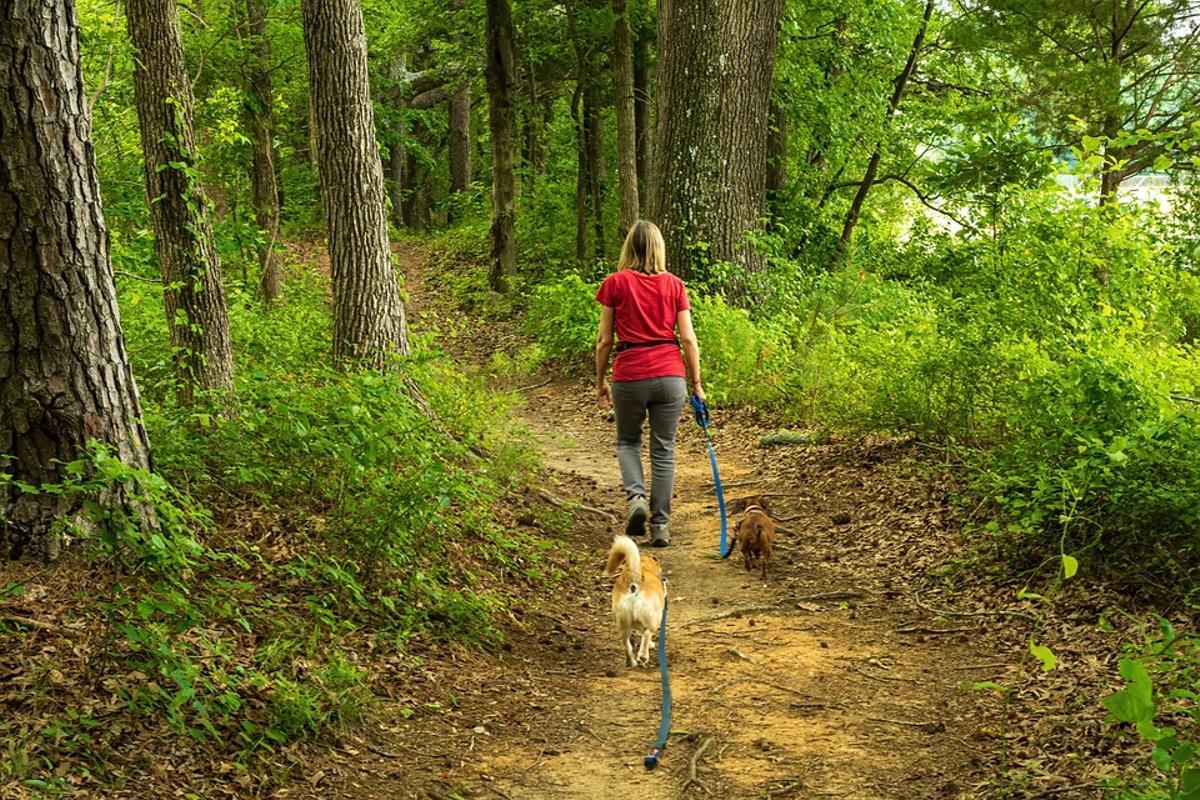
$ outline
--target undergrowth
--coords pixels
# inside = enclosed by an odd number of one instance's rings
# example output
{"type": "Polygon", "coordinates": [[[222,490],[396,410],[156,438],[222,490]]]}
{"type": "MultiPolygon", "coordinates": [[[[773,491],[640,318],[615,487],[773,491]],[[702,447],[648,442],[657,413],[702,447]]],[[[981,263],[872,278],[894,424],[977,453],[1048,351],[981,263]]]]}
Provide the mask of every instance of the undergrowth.
{"type": "MultiPolygon", "coordinates": [[[[88,655],[80,662],[47,654],[24,666],[18,700],[8,723],[1,722],[0,779],[42,795],[122,787],[155,759],[150,751],[126,753],[136,734],[161,724],[232,766],[231,778],[262,788],[285,776],[255,766],[306,739],[331,736],[355,722],[372,701],[375,661],[389,653],[402,655],[419,639],[496,643],[502,636],[494,621],[514,592],[555,578],[554,564],[542,558],[551,543],[498,517],[502,501],[534,468],[531,446],[508,412],[511,399],[489,392],[457,371],[426,340],[392,372],[340,372],[327,367],[330,324],[322,287],[314,276],[294,274],[282,302],[268,310],[235,286],[229,299],[237,369],[233,407],[177,406],[159,287],[132,279],[120,286],[122,310],[154,458],[154,472],[129,468],[99,446],[67,467],[62,484],[25,489],[76,494],[85,505],[78,524],[66,531],[68,561],[90,593],[74,601],[101,622],[81,647],[88,655]],[[66,682],[86,700],[62,702],[66,682]],[[130,501],[118,506],[99,499],[118,496],[130,501]]],[[[22,625],[0,622],[0,641],[20,641],[22,625]]],[[[3,587],[6,596],[19,599],[30,587],[17,582],[3,587]]]]}

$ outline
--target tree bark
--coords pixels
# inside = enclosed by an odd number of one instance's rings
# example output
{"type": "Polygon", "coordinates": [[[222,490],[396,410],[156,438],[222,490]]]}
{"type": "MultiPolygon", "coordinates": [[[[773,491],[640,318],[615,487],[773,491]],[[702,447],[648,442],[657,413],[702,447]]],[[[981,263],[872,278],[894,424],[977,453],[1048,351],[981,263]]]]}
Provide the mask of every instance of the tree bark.
{"type": "MultiPolygon", "coordinates": [[[[657,112],[650,176],[650,216],[657,221],[666,239],[668,264],[685,278],[696,275],[708,259],[733,262],[745,273],[763,269],[763,260],[745,244],[745,233],[758,226],[765,204],[768,105],[782,0],[676,0],[659,6],[657,112]]],[[[742,293],[743,278],[722,288],[732,298],[742,293]]]]}
{"type": "Polygon", "coordinates": [[[725,58],[720,122],[721,152],[716,214],[720,224],[709,238],[712,258],[740,266],[723,290],[726,297],[741,301],[760,290],[751,288],[750,276],[766,270],[765,256],[746,241],[746,233],[761,228],[766,211],[767,159],[771,91],[776,57],[778,30],[785,0],[726,0],[722,19],[725,58]]]}
{"type": "Polygon", "coordinates": [[[576,136],[576,154],[577,160],[576,179],[576,231],[575,254],[577,263],[583,264],[587,258],[589,188],[588,184],[589,178],[587,136],[581,104],[584,90],[581,83],[577,79],[571,101],[571,113],[576,136]]]}
{"type": "Polygon", "coordinates": [[[260,270],[260,289],[265,302],[270,303],[277,299],[281,293],[283,276],[275,248],[279,238],[280,212],[274,143],[273,95],[270,73],[270,43],[266,36],[266,7],[263,0],[246,0],[247,21],[250,40],[250,66],[247,77],[248,119],[253,143],[252,192],[257,224],[264,240],[258,247],[260,270]]]}
{"type": "Polygon", "coordinates": [[[768,153],[767,192],[768,203],[772,204],[779,200],[787,188],[788,126],[786,112],[780,103],[772,99],[770,106],[767,149],[768,153]]]}
{"type": "MultiPolygon", "coordinates": [[[[873,151],[866,171],[845,218],[837,258],[839,262],[845,258],[864,203],[875,182],[882,153],[882,142],[877,142],[873,151]]],[[[934,0],[927,0],[921,23],[916,34],[904,67],[893,83],[893,92],[890,98],[885,121],[886,126],[899,108],[907,85],[917,65],[934,6],[934,0]]]]}
{"type": "MultiPolygon", "coordinates": [[[[128,361],[119,315],[91,139],[91,119],[84,93],[74,0],[30,0],[0,5],[0,308],[0,470],[17,482],[36,485],[61,482],[64,464],[76,460],[89,439],[104,442],[123,463],[142,468],[149,467],[149,450],[137,390],[128,361]]],[[[52,531],[56,522],[77,512],[78,498],[45,493],[24,494],[10,480],[0,495],[0,546],[9,558],[25,554],[53,559],[60,546],[52,531]]]]}
{"type": "Polygon", "coordinates": [[[516,273],[514,147],[513,140],[515,65],[512,21],[509,0],[487,0],[486,48],[487,52],[486,75],[489,94],[489,117],[493,156],[492,220],[489,284],[497,292],[507,292],[516,273]]]}
{"type": "Polygon", "coordinates": [[[449,222],[456,221],[459,212],[453,201],[454,195],[469,192],[472,174],[470,131],[471,112],[469,84],[465,81],[454,90],[450,98],[449,109],[449,146],[450,172],[449,191],[452,201],[449,205],[449,222]]]}
{"type": "Polygon", "coordinates": [[[163,283],[166,315],[175,356],[179,400],[190,404],[197,390],[225,396],[232,388],[233,364],[226,301],[208,210],[208,201],[199,182],[193,120],[193,97],[180,42],[175,0],[129,0],[125,5],[128,29],[135,50],[134,85],[144,163],[144,176],[163,283]]]}
{"type": "Polygon", "coordinates": [[[593,244],[595,257],[602,262],[606,257],[606,241],[603,215],[605,163],[603,153],[603,131],[599,88],[594,84],[588,84],[584,90],[584,121],[586,133],[585,141],[587,150],[587,177],[588,193],[594,236],[593,244]]]}
{"type": "MultiPolygon", "coordinates": [[[[649,22],[643,18],[636,34],[633,67],[637,181],[639,189],[639,216],[646,216],[648,205],[649,158],[651,114],[650,91],[650,48],[652,33],[649,29],[649,22]]],[[[644,14],[648,11],[645,0],[635,0],[644,14]]]]}
{"type": "Polygon", "coordinates": [[[620,222],[619,239],[623,240],[626,233],[637,221],[640,214],[637,160],[637,123],[636,119],[631,27],[629,20],[628,0],[612,0],[615,19],[613,34],[613,52],[612,63],[618,137],[618,162],[620,222]]]}
{"type": "Polygon", "coordinates": [[[428,188],[428,166],[411,150],[407,155],[407,163],[405,172],[406,180],[403,195],[403,219],[406,227],[415,231],[426,231],[430,225],[430,208],[428,188]]]}
{"type": "Polygon", "coordinates": [[[403,145],[394,142],[389,149],[388,162],[389,177],[388,186],[390,190],[389,197],[392,214],[392,219],[397,226],[404,226],[404,193],[407,177],[407,160],[403,145]]]}
{"type": "Polygon", "coordinates": [[[381,162],[377,151],[367,63],[367,45],[359,0],[302,0],[301,6],[323,202],[331,262],[334,315],[333,357],[336,363],[386,368],[396,354],[408,354],[405,314],[389,244],[381,162]]]}

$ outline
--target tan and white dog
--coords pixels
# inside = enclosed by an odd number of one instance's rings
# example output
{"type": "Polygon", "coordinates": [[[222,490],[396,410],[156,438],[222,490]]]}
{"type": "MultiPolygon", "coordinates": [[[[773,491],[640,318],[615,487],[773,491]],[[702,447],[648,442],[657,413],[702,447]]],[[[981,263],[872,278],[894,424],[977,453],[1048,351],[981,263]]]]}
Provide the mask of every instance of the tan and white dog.
{"type": "Polygon", "coordinates": [[[621,642],[625,650],[627,666],[632,667],[649,664],[653,636],[659,625],[664,605],[664,588],[661,565],[655,557],[641,554],[635,542],[626,535],[616,535],[609,552],[604,575],[617,577],[612,590],[612,607],[621,642]],[[635,656],[630,636],[640,630],[640,645],[635,656]]]}

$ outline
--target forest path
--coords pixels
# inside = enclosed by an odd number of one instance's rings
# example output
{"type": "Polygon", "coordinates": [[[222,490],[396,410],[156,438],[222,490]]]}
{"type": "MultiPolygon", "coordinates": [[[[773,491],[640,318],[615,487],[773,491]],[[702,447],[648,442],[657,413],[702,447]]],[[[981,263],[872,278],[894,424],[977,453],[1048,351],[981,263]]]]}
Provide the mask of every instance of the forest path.
{"type": "MultiPolygon", "coordinates": [[[[452,677],[455,709],[402,722],[386,712],[377,732],[387,750],[403,749],[432,763],[418,771],[363,767],[342,791],[353,797],[609,798],[852,798],[858,800],[987,797],[986,754],[996,745],[984,729],[980,693],[969,691],[972,681],[1001,678],[1012,656],[997,652],[982,633],[987,620],[938,620],[913,605],[906,573],[929,543],[956,535],[939,475],[914,473],[903,444],[886,440],[776,449],[757,447],[758,429],[717,410],[718,456],[729,498],[770,492],[782,528],[768,580],[746,572],[737,558],[718,559],[719,521],[703,438],[689,416],[681,422],[671,547],[650,552],[662,561],[670,586],[668,652],[674,701],[673,734],[658,771],[647,772],[641,764],[659,725],[660,694],[658,669],[626,669],[608,601],[611,582],[599,574],[615,525],[579,510],[567,546],[585,551],[583,572],[521,614],[520,626],[529,636],[513,636],[503,652],[484,657],[458,653],[452,677]]],[[[526,390],[522,418],[535,435],[548,471],[546,490],[563,501],[601,507],[619,519],[624,511],[611,425],[595,407],[588,381],[556,377],[526,390]]],[[[396,248],[406,270],[415,327],[431,299],[421,285],[427,255],[416,241],[396,248]]],[[[501,334],[478,325],[448,347],[475,364],[484,362],[501,334]]]]}

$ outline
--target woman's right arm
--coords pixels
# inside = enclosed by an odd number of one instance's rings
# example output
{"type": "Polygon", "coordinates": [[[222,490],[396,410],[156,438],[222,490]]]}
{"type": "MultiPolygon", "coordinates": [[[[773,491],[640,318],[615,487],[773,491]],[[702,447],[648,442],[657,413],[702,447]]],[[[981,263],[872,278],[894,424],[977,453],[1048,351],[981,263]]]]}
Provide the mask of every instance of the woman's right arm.
{"type": "Polygon", "coordinates": [[[693,394],[703,402],[706,398],[702,386],[700,371],[700,357],[697,337],[695,333],[690,314],[690,310],[685,309],[678,312],[676,323],[683,352],[684,362],[689,378],[689,384],[693,394]]]}

